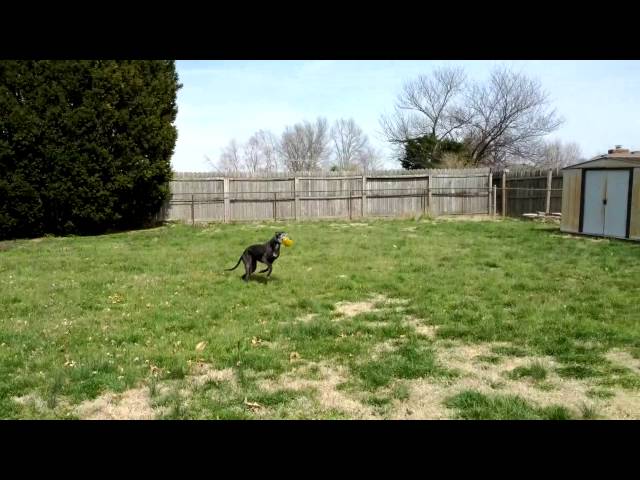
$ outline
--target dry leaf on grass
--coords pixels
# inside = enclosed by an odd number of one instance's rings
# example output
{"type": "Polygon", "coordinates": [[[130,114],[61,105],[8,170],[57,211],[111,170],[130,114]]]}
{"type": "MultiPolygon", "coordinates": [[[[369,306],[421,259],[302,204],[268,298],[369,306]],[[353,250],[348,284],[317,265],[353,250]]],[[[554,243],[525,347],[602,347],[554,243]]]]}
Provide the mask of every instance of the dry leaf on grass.
{"type": "Polygon", "coordinates": [[[244,402],[244,406],[245,405],[251,409],[254,410],[256,410],[264,408],[262,405],[256,402],[249,402],[245,396],[244,402]]]}
{"type": "Polygon", "coordinates": [[[199,352],[204,350],[207,344],[207,342],[205,341],[201,341],[196,345],[195,350],[199,352]]]}

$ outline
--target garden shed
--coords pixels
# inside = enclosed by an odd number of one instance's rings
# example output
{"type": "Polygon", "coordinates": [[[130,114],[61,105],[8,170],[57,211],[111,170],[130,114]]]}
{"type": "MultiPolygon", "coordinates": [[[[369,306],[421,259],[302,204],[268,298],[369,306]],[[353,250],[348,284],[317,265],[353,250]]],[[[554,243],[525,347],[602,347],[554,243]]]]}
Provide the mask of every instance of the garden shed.
{"type": "Polygon", "coordinates": [[[561,232],[640,240],[640,152],[621,148],[617,146],[605,155],[600,155],[588,161],[563,168],[563,186],[561,232]]]}

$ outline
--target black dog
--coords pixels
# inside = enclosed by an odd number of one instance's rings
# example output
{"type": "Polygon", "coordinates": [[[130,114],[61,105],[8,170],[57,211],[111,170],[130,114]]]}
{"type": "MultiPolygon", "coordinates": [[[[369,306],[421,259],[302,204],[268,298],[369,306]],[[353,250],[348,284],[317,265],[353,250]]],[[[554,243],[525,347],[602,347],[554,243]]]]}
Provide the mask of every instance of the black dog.
{"type": "Polygon", "coordinates": [[[273,264],[280,255],[280,245],[287,236],[286,232],[276,232],[275,236],[269,241],[263,244],[258,244],[247,247],[234,267],[229,269],[225,269],[225,271],[231,271],[238,267],[239,263],[244,261],[245,273],[241,278],[247,283],[250,275],[256,270],[257,262],[265,263],[268,267],[258,273],[268,272],[267,277],[271,274],[273,264]]]}

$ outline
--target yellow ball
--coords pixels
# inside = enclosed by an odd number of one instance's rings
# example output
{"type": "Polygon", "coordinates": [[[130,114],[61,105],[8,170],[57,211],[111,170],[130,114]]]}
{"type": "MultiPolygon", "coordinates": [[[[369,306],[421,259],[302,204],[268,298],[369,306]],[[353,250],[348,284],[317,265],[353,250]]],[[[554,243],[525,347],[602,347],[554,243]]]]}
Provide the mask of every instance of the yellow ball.
{"type": "Polygon", "coordinates": [[[294,241],[288,238],[286,238],[283,240],[283,244],[287,247],[289,247],[293,245],[294,241]]]}

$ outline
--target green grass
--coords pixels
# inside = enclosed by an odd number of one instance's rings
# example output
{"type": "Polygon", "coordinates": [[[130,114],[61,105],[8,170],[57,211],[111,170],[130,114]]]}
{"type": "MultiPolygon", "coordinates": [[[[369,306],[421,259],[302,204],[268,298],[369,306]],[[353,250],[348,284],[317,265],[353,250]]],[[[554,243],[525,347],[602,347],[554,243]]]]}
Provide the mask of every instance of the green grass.
{"type": "Polygon", "coordinates": [[[604,360],[603,353],[614,347],[640,352],[640,326],[637,300],[640,296],[640,245],[616,241],[563,240],[555,226],[511,220],[497,222],[367,221],[367,226],[334,227],[330,222],[191,226],[179,225],[93,237],[70,237],[4,242],[0,254],[0,418],[66,418],[72,406],[107,392],[121,392],[143,384],[158,390],[153,381],[186,384],[191,363],[199,360],[220,369],[233,368],[238,387],[209,384],[184,399],[177,394],[158,400],[167,403],[167,418],[255,418],[255,413],[243,403],[245,397],[264,406],[268,418],[301,418],[310,407],[314,418],[345,418],[344,413],[314,409],[315,393],[309,390],[267,392],[260,388],[260,379],[275,379],[297,367],[290,354],[297,351],[301,362],[328,362],[350,373],[343,387],[350,393],[363,393],[375,407],[387,407],[390,400],[409,396],[393,380],[453,379],[456,374],[438,363],[434,340],[420,336],[402,321],[408,313],[439,327],[437,341],[508,342],[513,346],[496,348],[483,361],[500,365],[500,356],[547,355],[559,361],[558,375],[592,381],[604,388],[640,389],[640,378],[634,372],[617,369],[604,360]],[[282,253],[268,282],[259,274],[248,285],[240,281],[241,270],[227,272],[247,245],[268,240],[276,230],[286,230],[297,243],[282,253]],[[337,301],[361,301],[376,293],[407,300],[406,311],[369,312],[350,318],[335,316],[337,301]],[[47,411],[24,407],[11,399],[35,393],[47,404],[47,411]],[[371,352],[380,343],[401,339],[396,348],[372,359],[371,352]],[[316,314],[311,322],[294,322],[306,314],[316,314]],[[252,345],[254,336],[272,346],[252,345]],[[198,342],[207,342],[203,351],[195,351],[198,342]],[[409,226],[417,227],[412,233],[401,230],[409,226]]]}
{"type": "Polygon", "coordinates": [[[414,340],[401,346],[398,350],[385,355],[383,359],[365,362],[364,364],[355,366],[354,370],[361,380],[366,389],[374,389],[388,385],[393,379],[412,379],[430,376],[453,376],[454,372],[448,372],[437,365],[432,350],[420,345],[418,340],[414,340]]]}
{"type": "Polygon", "coordinates": [[[539,362],[532,362],[530,365],[517,367],[509,373],[509,377],[513,379],[519,379],[527,377],[532,379],[536,381],[542,381],[546,379],[547,375],[547,371],[545,367],[539,362]]]}
{"type": "Polygon", "coordinates": [[[615,396],[615,393],[609,390],[601,389],[591,389],[586,392],[588,397],[598,399],[607,399],[611,398],[615,396]]]}
{"type": "Polygon", "coordinates": [[[533,406],[519,396],[503,395],[487,396],[475,391],[465,391],[448,399],[445,405],[458,411],[459,418],[471,420],[566,420],[572,418],[570,412],[562,406],[553,406],[542,408],[533,406]]]}
{"type": "Polygon", "coordinates": [[[519,357],[523,357],[527,355],[527,351],[521,348],[512,346],[497,346],[492,349],[493,354],[508,356],[519,357]]]}
{"type": "Polygon", "coordinates": [[[475,358],[479,361],[490,364],[499,364],[502,360],[501,356],[495,355],[480,355],[475,358]]]}

